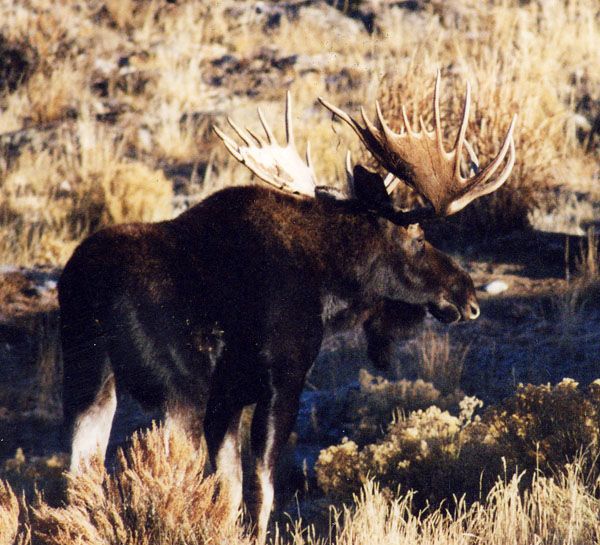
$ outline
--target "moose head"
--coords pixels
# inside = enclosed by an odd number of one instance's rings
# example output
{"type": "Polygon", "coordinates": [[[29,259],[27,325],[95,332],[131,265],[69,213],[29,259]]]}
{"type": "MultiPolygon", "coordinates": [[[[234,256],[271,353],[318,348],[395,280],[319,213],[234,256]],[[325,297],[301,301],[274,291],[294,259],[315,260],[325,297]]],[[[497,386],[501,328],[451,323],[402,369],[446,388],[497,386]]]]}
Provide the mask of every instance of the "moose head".
{"type": "Polygon", "coordinates": [[[292,125],[291,100],[288,91],[285,117],[286,145],[280,146],[259,108],[258,113],[266,138],[247,128],[245,132],[229,118],[229,123],[245,144],[241,146],[215,126],[215,131],[232,155],[261,179],[280,190],[329,203],[333,213],[345,212],[350,215],[367,215],[378,221],[381,235],[375,259],[378,265],[369,271],[375,278],[370,282],[363,282],[363,290],[410,304],[426,306],[434,317],[445,323],[476,319],[480,312],[472,281],[469,275],[448,256],[434,248],[425,238],[419,221],[455,214],[477,198],[495,191],[508,179],[515,161],[515,150],[513,138],[516,116],[512,120],[498,154],[485,168],[481,169],[474,149],[465,138],[470,106],[470,87],[467,83],[462,117],[454,147],[447,152],[443,142],[439,101],[441,76],[438,70],[433,96],[434,128],[428,131],[423,118],[419,116],[419,130],[412,129],[404,106],[402,110],[403,128],[399,134],[391,130],[376,101],[377,127],[360,108],[364,126],[345,112],[319,97],[322,104],[352,128],[365,146],[389,173],[385,178],[359,165],[352,167],[349,152],[346,158],[346,174],[348,185],[346,193],[319,183],[312,166],[309,142],[306,152],[306,161],[302,160],[295,146],[292,125]],[[396,208],[391,196],[402,180],[425,200],[426,206],[407,211],[396,208]],[[460,170],[464,146],[469,156],[472,176],[465,177],[460,170]]]}

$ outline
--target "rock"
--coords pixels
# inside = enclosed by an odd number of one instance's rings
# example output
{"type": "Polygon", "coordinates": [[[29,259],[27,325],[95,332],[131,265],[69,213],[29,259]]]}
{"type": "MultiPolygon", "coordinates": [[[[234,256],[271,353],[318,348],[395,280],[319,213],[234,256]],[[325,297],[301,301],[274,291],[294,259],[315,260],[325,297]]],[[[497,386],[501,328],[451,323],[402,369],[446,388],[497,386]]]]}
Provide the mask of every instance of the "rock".
{"type": "Polygon", "coordinates": [[[508,290],[509,286],[505,281],[501,280],[493,280],[487,284],[482,287],[483,291],[491,295],[496,295],[508,290]]]}

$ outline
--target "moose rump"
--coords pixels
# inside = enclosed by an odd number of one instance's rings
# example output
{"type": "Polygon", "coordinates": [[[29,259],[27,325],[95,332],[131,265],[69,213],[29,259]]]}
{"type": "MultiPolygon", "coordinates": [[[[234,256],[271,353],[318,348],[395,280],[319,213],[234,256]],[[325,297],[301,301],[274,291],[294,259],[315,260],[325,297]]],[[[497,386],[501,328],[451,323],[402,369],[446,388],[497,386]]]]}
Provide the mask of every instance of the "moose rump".
{"type": "Polygon", "coordinates": [[[78,471],[81,460],[86,460],[99,449],[104,454],[116,405],[116,388],[127,390],[143,407],[152,408],[165,405],[166,400],[198,395],[193,389],[198,383],[198,373],[210,371],[210,353],[191,350],[187,325],[179,299],[176,306],[171,287],[177,285],[178,270],[169,264],[173,252],[161,240],[159,230],[151,226],[136,225],[119,227],[100,232],[86,240],[77,250],[65,268],[59,284],[64,371],[63,403],[67,428],[72,434],[73,448],[71,470],[78,471]]]}

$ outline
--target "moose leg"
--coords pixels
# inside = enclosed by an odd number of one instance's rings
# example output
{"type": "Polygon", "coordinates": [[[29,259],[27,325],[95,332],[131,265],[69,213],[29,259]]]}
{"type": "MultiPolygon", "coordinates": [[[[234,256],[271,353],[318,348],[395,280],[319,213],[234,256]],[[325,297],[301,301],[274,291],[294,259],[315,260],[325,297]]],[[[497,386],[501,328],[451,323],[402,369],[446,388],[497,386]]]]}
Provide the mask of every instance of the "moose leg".
{"type": "Polygon", "coordinates": [[[93,316],[86,315],[83,310],[90,306],[77,301],[64,300],[68,292],[61,303],[61,336],[63,360],[63,409],[65,438],[71,453],[70,471],[74,473],[81,473],[95,454],[100,454],[101,459],[105,456],[117,403],[115,380],[111,362],[106,349],[104,338],[93,316]]]}
{"type": "Polygon", "coordinates": [[[114,375],[110,372],[102,381],[90,405],[77,414],[70,417],[72,434],[70,471],[76,474],[84,470],[89,461],[95,454],[99,454],[103,461],[107,448],[113,419],[117,404],[114,375]]]}
{"type": "Polygon", "coordinates": [[[280,453],[287,441],[296,419],[299,405],[299,390],[292,392],[273,392],[269,399],[260,401],[256,407],[252,423],[251,438],[252,449],[256,460],[256,474],[257,494],[251,510],[254,527],[254,532],[258,545],[266,542],[267,528],[274,500],[274,480],[276,464],[280,453]]]}
{"type": "Polygon", "coordinates": [[[221,404],[209,403],[204,426],[206,441],[211,462],[219,477],[221,492],[227,495],[230,507],[229,522],[233,523],[239,515],[243,495],[242,480],[242,472],[240,435],[241,409],[226,409],[221,404]]]}
{"type": "Polygon", "coordinates": [[[202,401],[195,400],[179,399],[169,399],[163,408],[164,416],[164,425],[166,436],[168,439],[175,430],[182,432],[191,440],[196,449],[200,449],[202,444],[202,435],[204,412],[202,401]]]}

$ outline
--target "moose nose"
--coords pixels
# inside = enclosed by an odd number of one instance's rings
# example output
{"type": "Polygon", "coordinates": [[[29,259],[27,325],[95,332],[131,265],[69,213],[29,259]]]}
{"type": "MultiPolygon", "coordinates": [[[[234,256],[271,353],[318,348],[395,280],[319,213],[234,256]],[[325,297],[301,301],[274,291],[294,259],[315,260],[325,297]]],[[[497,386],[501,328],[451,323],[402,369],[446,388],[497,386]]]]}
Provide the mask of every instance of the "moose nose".
{"type": "Polygon", "coordinates": [[[474,320],[478,318],[480,314],[480,308],[478,304],[474,302],[473,302],[469,304],[469,311],[470,313],[469,318],[470,320],[474,320]]]}

